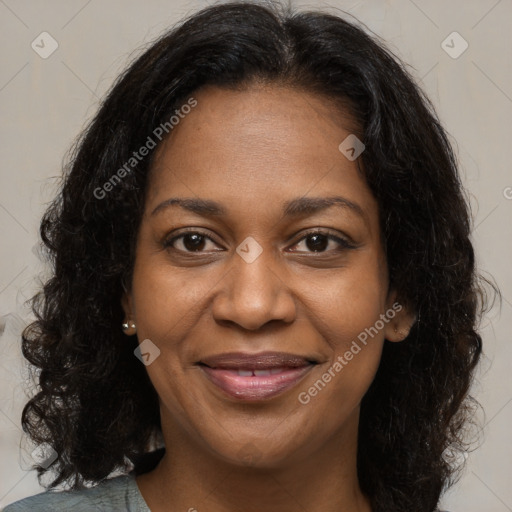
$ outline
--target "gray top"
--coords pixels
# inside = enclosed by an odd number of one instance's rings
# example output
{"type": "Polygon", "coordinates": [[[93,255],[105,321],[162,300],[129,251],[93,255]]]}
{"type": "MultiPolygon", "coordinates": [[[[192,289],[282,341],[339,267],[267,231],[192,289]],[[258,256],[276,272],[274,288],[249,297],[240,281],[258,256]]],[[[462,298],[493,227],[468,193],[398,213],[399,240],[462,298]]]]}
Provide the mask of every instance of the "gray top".
{"type": "Polygon", "coordinates": [[[106,480],[94,487],[78,491],[69,490],[65,491],[48,491],[21,500],[7,506],[2,512],[67,512],[71,511],[77,512],[151,512],[139,490],[133,473],[106,480]]]}
{"type": "Polygon", "coordinates": [[[77,512],[151,512],[139,490],[133,473],[106,480],[94,487],[82,490],[48,491],[20,500],[4,508],[2,512],[67,512],[71,511],[77,512]]]}

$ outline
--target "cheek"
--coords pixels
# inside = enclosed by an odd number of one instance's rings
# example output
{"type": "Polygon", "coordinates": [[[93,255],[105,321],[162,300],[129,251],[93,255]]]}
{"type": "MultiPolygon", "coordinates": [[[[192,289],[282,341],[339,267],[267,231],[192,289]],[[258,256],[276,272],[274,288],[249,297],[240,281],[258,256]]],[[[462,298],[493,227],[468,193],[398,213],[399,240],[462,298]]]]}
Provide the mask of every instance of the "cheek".
{"type": "Polygon", "coordinates": [[[337,410],[344,416],[358,404],[366,392],[374,377],[379,365],[384,341],[384,332],[374,327],[379,318],[379,312],[376,308],[373,314],[363,317],[358,314],[351,317],[349,308],[336,319],[332,318],[330,332],[324,334],[330,346],[330,358],[319,369],[309,388],[303,389],[311,399],[326,407],[336,403],[341,404],[342,408],[337,410]],[[331,333],[338,326],[336,334],[331,333]],[[345,321],[339,318],[344,317],[345,321]]]}
{"type": "Polygon", "coordinates": [[[387,292],[387,283],[386,276],[377,264],[372,254],[364,254],[350,267],[342,268],[335,272],[309,280],[304,296],[305,309],[311,313],[310,317],[312,321],[316,322],[317,329],[336,351],[344,351],[348,349],[352,340],[356,339],[362,333],[376,324],[385,308],[387,292]]]}
{"type": "Polygon", "coordinates": [[[316,369],[315,375],[297,390],[297,400],[304,409],[303,414],[313,418],[317,418],[315,439],[320,443],[344,425],[357,424],[359,407],[362,399],[373,381],[379,365],[384,341],[384,334],[382,330],[372,330],[382,311],[379,307],[380,302],[373,297],[367,297],[362,293],[358,299],[346,302],[338,301],[338,308],[331,307],[331,315],[321,319],[330,327],[322,332],[323,338],[327,340],[329,345],[329,360],[316,369]]]}
{"type": "Polygon", "coordinates": [[[186,382],[190,368],[187,364],[191,359],[188,354],[187,344],[197,331],[199,310],[201,301],[209,289],[206,279],[192,279],[178,268],[171,269],[168,263],[149,258],[140,257],[137,261],[134,269],[132,286],[139,343],[148,338],[159,348],[159,356],[146,367],[146,371],[162,402],[165,410],[169,411],[174,419],[185,427],[190,428],[185,411],[190,409],[192,405],[185,405],[189,399],[186,382]]]}
{"type": "Polygon", "coordinates": [[[172,343],[173,339],[178,340],[183,332],[187,331],[197,320],[197,309],[202,303],[201,299],[207,294],[210,287],[207,274],[190,279],[190,273],[176,268],[170,269],[168,264],[153,261],[146,265],[142,262],[135,265],[133,281],[133,292],[135,300],[135,312],[139,337],[142,336],[172,343]]]}
{"type": "Polygon", "coordinates": [[[316,281],[310,288],[308,294],[311,299],[308,308],[312,314],[310,318],[316,329],[329,346],[329,361],[319,368],[312,386],[300,390],[306,393],[300,403],[307,402],[329,410],[328,415],[346,416],[361,400],[371,383],[379,366],[384,340],[384,329],[387,323],[383,319],[387,286],[387,282],[377,265],[361,265],[360,271],[343,269],[335,279],[316,281]],[[337,403],[339,407],[329,408],[337,403]]]}

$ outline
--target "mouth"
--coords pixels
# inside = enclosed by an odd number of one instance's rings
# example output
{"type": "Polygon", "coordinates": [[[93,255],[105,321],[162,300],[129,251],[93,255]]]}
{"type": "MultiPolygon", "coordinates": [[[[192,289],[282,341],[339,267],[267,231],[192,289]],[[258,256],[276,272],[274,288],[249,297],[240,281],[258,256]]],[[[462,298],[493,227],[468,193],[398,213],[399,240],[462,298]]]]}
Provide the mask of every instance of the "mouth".
{"type": "Polygon", "coordinates": [[[312,368],[319,363],[315,359],[294,354],[279,352],[266,352],[257,354],[237,353],[227,353],[202,359],[197,364],[209,381],[219,388],[229,397],[241,400],[256,401],[268,399],[283,393],[297,385],[312,368]]]}

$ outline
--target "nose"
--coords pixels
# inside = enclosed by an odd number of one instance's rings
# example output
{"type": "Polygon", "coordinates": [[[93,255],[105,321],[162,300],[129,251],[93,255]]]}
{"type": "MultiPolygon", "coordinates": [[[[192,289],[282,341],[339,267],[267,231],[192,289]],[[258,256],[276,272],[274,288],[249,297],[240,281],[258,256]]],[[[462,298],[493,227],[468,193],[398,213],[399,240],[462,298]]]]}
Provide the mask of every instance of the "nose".
{"type": "Polygon", "coordinates": [[[286,272],[279,268],[279,264],[274,260],[271,249],[264,249],[262,253],[253,261],[249,263],[235,252],[231,268],[220,283],[221,289],[217,291],[212,307],[214,317],[216,321],[234,323],[248,330],[256,330],[268,323],[274,321],[281,321],[285,323],[292,323],[296,315],[296,306],[292,292],[286,284],[286,272]]]}

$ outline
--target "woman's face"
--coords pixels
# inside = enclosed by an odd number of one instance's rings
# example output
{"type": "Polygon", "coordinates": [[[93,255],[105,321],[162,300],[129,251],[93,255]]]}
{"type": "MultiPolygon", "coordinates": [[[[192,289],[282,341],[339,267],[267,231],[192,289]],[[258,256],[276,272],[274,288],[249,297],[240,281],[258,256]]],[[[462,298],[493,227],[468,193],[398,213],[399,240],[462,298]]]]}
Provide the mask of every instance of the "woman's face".
{"type": "Polygon", "coordinates": [[[349,117],[341,116],[325,98],[280,87],[253,87],[240,93],[208,86],[193,95],[198,104],[175,126],[168,141],[159,148],[149,181],[144,214],[139,232],[131,293],[122,298],[126,316],[136,322],[139,344],[148,338],[143,352],[149,352],[147,370],[160,399],[163,434],[168,432],[224,461],[274,467],[304,459],[321,450],[328,440],[353,444],[357,429],[360,401],[374,378],[380,359],[384,338],[395,341],[403,314],[393,308],[394,296],[388,293],[387,265],[380,235],[377,203],[357,168],[357,160],[348,159],[338,146],[351,134],[349,117]],[[321,207],[321,199],[341,198],[321,207]],[[194,200],[182,205],[169,199],[194,200]]]}

